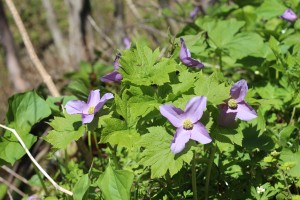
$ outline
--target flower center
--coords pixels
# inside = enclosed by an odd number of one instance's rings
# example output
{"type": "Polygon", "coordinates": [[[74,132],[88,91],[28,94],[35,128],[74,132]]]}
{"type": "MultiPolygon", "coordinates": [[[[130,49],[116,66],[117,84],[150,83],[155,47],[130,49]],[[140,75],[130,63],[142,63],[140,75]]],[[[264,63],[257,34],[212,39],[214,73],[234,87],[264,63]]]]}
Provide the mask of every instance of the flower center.
{"type": "Polygon", "coordinates": [[[235,99],[231,99],[228,101],[228,105],[230,109],[235,109],[233,110],[237,109],[238,105],[237,101],[235,99]]]}
{"type": "Polygon", "coordinates": [[[193,128],[193,124],[190,119],[185,119],[187,120],[184,120],[183,124],[183,128],[186,130],[191,130],[193,128]]]}
{"type": "Polygon", "coordinates": [[[88,110],[88,114],[94,114],[95,107],[94,106],[90,106],[88,110]]]}

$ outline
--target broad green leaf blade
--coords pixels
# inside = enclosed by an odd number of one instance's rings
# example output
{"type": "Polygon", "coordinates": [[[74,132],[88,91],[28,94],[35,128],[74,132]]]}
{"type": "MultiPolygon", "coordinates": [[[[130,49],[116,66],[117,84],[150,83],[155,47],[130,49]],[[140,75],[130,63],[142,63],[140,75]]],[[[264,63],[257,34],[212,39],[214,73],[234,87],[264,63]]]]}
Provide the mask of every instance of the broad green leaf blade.
{"type": "Polygon", "coordinates": [[[75,100],[78,99],[74,96],[67,96],[55,97],[49,96],[46,100],[46,101],[49,106],[51,110],[53,115],[57,116],[61,116],[62,114],[62,105],[66,105],[67,102],[71,100],[75,100]]]}
{"type": "MultiPolygon", "coordinates": [[[[226,46],[226,47],[229,51],[229,55],[236,59],[240,59],[251,55],[255,56],[255,53],[261,49],[262,48],[263,48],[264,43],[262,37],[259,35],[255,33],[251,32],[244,32],[236,35],[234,37],[226,46]]],[[[259,55],[262,56],[264,55],[259,55]]]]}
{"type": "Polygon", "coordinates": [[[162,58],[159,57],[159,48],[153,51],[148,47],[144,45],[136,43],[137,49],[124,51],[121,58],[120,62],[121,66],[120,71],[123,77],[123,82],[129,82],[136,85],[144,85],[149,86],[154,84],[158,85],[162,85],[167,82],[170,82],[169,77],[169,73],[175,71],[177,66],[176,62],[172,59],[162,58]]]}
{"type": "MultiPolygon", "coordinates": [[[[31,91],[29,92],[17,94],[9,98],[8,102],[9,106],[7,114],[7,122],[9,123],[8,127],[15,129],[22,139],[27,147],[29,149],[36,140],[36,137],[30,134],[29,133],[33,125],[37,123],[51,114],[51,111],[45,100],[40,97],[35,92],[31,91]]],[[[0,139],[0,159],[1,159],[12,164],[19,159],[26,153],[14,135],[10,132],[6,131],[4,135],[0,139]]]]}
{"type": "Polygon", "coordinates": [[[34,92],[32,91],[29,92],[17,94],[9,98],[8,102],[9,104],[9,108],[7,114],[7,123],[15,125],[12,128],[16,129],[18,133],[19,132],[24,133],[28,133],[33,125],[35,124],[41,120],[47,117],[51,114],[51,111],[48,105],[45,100],[44,100],[34,92]]]}
{"type": "Polygon", "coordinates": [[[193,156],[193,152],[191,150],[187,151],[183,151],[181,154],[175,155],[171,152],[170,145],[172,138],[172,136],[167,133],[164,127],[148,127],[149,133],[144,135],[143,135],[140,141],[141,146],[145,147],[145,149],[142,153],[140,163],[145,166],[149,166],[151,169],[151,178],[157,178],[165,175],[168,170],[171,176],[172,176],[178,172],[183,166],[183,163],[190,163],[193,156]]]}
{"type": "Polygon", "coordinates": [[[266,19],[275,18],[273,17],[278,17],[283,14],[283,13],[286,8],[283,4],[282,1],[278,0],[266,0],[257,10],[256,14],[260,17],[266,19]]]}
{"type": "Polygon", "coordinates": [[[126,122],[123,121],[119,119],[113,118],[109,118],[107,119],[103,119],[103,120],[105,124],[103,125],[104,127],[103,131],[101,133],[101,143],[105,143],[108,142],[113,145],[117,144],[118,145],[124,147],[131,148],[138,141],[140,137],[139,133],[137,133],[136,129],[131,129],[127,127],[126,122]]]}
{"type": "Polygon", "coordinates": [[[216,74],[212,74],[211,76],[207,77],[204,75],[200,75],[199,79],[196,81],[194,90],[196,95],[199,96],[206,96],[208,101],[215,105],[218,105],[224,102],[224,100],[228,99],[230,96],[230,87],[225,86],[225,84],[219,84],[219,82],[216,74]]]}
{"type": "MultiPolygon", "coordinates": [[[[12,133],[7,131],[1,138],[0,136],[0,159],[1,159],[11,164],[12,165],[23,156],[24,156],[26,152],[25,151],[18,141],[16,137],[12,133]]],[[[20,132],[19,131],[20,136],[28,149],[36,142],[36,136],[34,136],[31,134],[24,134],[26,133],[20,134],[20,132]]]]}
{"type": "Polygon", "coordinates": [[[280,155],[280,161],[281,159],[280,165],[281,163],[281,169],[285,171],[284,172],[296,178],[299,178],[300,176],[300,152],[293,152],[287,149],[283,149],[280,155]]]}
{"type": "Polygon", "coordinates": [[[82,176],[75,185],[73,189],[73,196],[74,200],[82,200],[84,196],[90,185],[90,181],[88,175],[89,174],[86,174],[82,176]]]}
{"type": "Polygon", "coordinates": [[[110,163],[104,173],[99,178],[97,182],[97,183],[101,190],[103,194],[105,200],[129,200],[130,198],[130,189],[132,185],[134,177],[134,175],[132,172],[125,170],[115,170],[111,167],[110,163]]]}
{"type": "Polygon", "coordinates": [[[53,121],[50,122],[50,125],[55,129],[48,133],[48,135],[43,138],[45,140],[54,146],[53,147],[53,148],[58,149],[62,149],[66,148],[68,144],[75,140],[75,141],[79,139],[84,133],[84,126],[82,125],[81,116],[79,115],[67,115],[67,113],[65,117],[55,117],[53,121]]]}
{"type": "Polygon", "coordinates": [[[208,32],[209,40],[210,38],[210,43],[214,46],[220,49],[222,49],[226,48],[227,44],[233,40],[235,34],[244,26],[245,22],[243,21],[237,21],[236,19],[224,20],[220,20],[216,21],[212,20],[204,19],[203,23],[199,22],[199,26],[203,28],[204,30],[208,32]]]}

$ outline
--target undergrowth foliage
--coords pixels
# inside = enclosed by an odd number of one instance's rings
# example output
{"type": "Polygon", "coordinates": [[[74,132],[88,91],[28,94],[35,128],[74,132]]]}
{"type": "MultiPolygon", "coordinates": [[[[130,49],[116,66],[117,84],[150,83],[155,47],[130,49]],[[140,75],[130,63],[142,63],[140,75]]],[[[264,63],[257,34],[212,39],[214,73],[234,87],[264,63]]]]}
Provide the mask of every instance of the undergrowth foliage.
{"type": "MultiPolygon", "coordinates": [[[[130,48],[120,51],[117,68],[118,79],[106,77],[105,84],[101,81],[103,65],[82,64],[80,71],[66,75],[72,82],[65,88],[73,95],[55,98],[50,96],[44,99],[34,91],[13,95],[8,101],[7,125],[17,131],[28,147],[33,146],[39,136],[30,134],[36,123],[46,122],[53,129],[41,138],[52,145],[52,150],[49,154],[49,158],[56,160],[60,168],[55,175],[58,182],[74,192],[73,198],[50,189],[50,194],[58,198],[75,199],[187,199],[191,198],[220,199],[299,199],[300,175],[299,131],[300,83],[299,35],[300,25],[299,20],[289,20],[284,12],[288,7],[296,10],[300,5],[297,1],[285,1],[270,0],[246,5],[239,1],[234,4],[216,4],[209,9],[206,16],[196,18],[194,24],[189,24],[175,37],[170,36],[169,45],[164,54],[158,47],[154,51],[144,42],[137,40],[132,41],[130,48]],[[101,93],[102,96],[109,95],[98,109],[101,96],[90,105],[90,97],[101,93]],[[95,84],[90,81],[90,73],[94,73],[100,78],[95,84]],[[78,150],[70,153],[75,140],[78,150]],[[196,106],[198,100],[202,100],[201,109],[196,106]],[[198,139],[198,134],[206,135],[206,139],[198,139]],[[171,147],[179,140],[181,147],[171,147]],[[66,150],[64,155],[56,153],[62,150],[66,150]],[[185,50],[182,54],[183,43],[185,50]]],[[[13,164],[25,154],[22,148],[11,133],[5,131],[0,139],[0,158],[2,163],[13,164]]],[[[42,196],[46,193],[42,190],[38,193],[42,196]]]]}

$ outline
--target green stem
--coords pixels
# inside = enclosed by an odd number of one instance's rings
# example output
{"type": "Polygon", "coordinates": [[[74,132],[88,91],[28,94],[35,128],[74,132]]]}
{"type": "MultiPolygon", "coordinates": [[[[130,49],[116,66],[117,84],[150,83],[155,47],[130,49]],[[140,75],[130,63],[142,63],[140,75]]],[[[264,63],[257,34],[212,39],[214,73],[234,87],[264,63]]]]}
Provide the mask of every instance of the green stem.
{"type": "Polygon", "coordinates": [[[292,199],[292,195],[293,196],[289,189],[289,186],[287,182],[286,177],[283,170],[281,170],[281,173],[283,177],[286,187],[286,189],[290,197],[290,199],[292,199]]]}
{"type": "Polygon", "coordinates": [[[295,106],[294,106],[290,120],[289,124],[292,125],[294,124],[294,120],[293,119],[295,114],[296,108],[295,106]]]}
{"type": "Polygon", "coordinates": [[[211,149],[209,162],[208,165],[207,173],[206,177],[205,190],[205,200],[208,200],[209,193],[208,189],[209,191],[209,185],[211,172],[212,166],[213,163],[216,150],[216,146],[213,146],[211,149]]]}
{"type": "Polygon", "coordinates": [[[100,151],[99,147],[96,133],[93,131],[92,132],[92,136],[93,134],[95,144],[97,151],[98,156],[100,157],[100,151]]]}
{"type": "Polygon", "coordinates": [[[220,71],[223,72],[223,66],[222,57],[222,53],[220,50],[219,57],[219,63],[220,71]]]}
{"type": "Polygon", "coordinates": [[[197,191],[196,176],[196,166],[195,161],[196,163],[195,158],[195,152],[193,153],[192,166],[192,182],[193,198],[195,200],[197,200],[197,191]]]}
{"type": "Polygon", "coordinates": [[[88,131],[88,144],[89,150],[92,154],[91,138],[91,133],[92,132],[88,131]]]}
{"type": "Polygon", "coordinates": [[[49,192],[45,184],[41,175],[40,176],[40,171],[38,170],[36,166],[34,166],[34,168],[39,179],[41,183],[46,195],[48,196],[49,194],[49,192]]]}

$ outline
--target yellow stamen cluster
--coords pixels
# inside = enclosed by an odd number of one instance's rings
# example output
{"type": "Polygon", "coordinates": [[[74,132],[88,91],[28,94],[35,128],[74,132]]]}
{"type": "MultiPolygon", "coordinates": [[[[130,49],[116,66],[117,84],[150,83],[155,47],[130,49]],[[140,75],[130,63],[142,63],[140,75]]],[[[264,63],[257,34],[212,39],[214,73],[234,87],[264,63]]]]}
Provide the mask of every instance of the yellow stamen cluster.
{"type": "Polygon", "coordinates": [[[228,101],[228,105],[230,109],[237,109],[238,105],[237,101],[235,99],[231,99],[228,101]]]}
{"type": "Polygon", "coordinates": [[[88,109],[88,114],[94,114],[95,107],[94,106],[90,106],[88,109]]]}
{"type": "Polygon", "coordinates": [[[185,119],[187,120],[184,120],[183,124],[183,128],[187,130],[191,130],[193,128],[193,124],[190,119],[185,119]]]}

